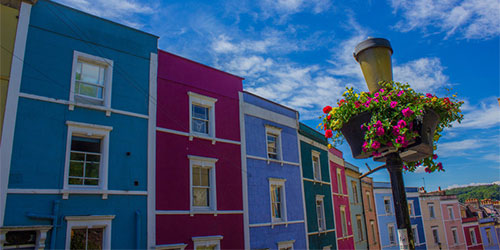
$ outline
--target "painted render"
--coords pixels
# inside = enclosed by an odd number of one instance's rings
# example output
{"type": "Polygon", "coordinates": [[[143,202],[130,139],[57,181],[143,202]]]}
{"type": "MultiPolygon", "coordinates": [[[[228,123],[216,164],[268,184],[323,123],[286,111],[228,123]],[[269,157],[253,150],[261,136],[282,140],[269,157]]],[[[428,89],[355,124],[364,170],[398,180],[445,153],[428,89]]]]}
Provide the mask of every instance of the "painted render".
{"type": "Polygon", "coordinates": [[[103,248],[146,248],[148,231],[147,204],[148,165],[154,167],[148,163],[148,119],[155,116],[150,112],[148,92],[150,88],[151,70],[150,65],[154,65],[157,51],[157,37],[67,7],[50,1],[40,0],[30,8],[22,3],[17,35],[21,34],[20,29],[26,28],[25,47],[18,36],[14,50],[23,52],[16,55],[20,58],[13,60],[7,103],[7,107],[12,107],[12,113],[6,112],[1,150],[2,177],[8,172],[8,190],[2,186],[2,191],[7,191],[5,214],[1,214],[4,223],[0,229],[1,234],[14,230],[36,230],[38,235],[37,247],[47,247],[59,249],[68,248],[71,230],[68,226],[73,221],[87,226],[90,220],[108,221],[99,225],[105,228],[103,248]],[[95,130],[109,134],[102,138],[99,186],[75,186],[68,183],[65,166],[69,165],[69,149],[71,145],[72,127],[89,131],[80,136],[96,136],[95,130]],[[111,84],[103,91],[110,96],[105,99],[109,106],[83,104],[79,101],[70,101],[73,64],[77,52],[106,59],[105,65],[106,79],[111,84]],[[30,25],[23,26],[25,21],[30,25]]]}
{"type": "Polygon", "coordinates": [[[333,199],[335,220],[337,231],[337,243],[338,249],[353,249],[355,248],[353,232],[352,226],[350,218],[351,218],[350,204],[347,189],[346,179],[343,155],[341,151],[335,148],[330,148],[329,151],[330,174],[332,177],[332,193],[333,199]],[[345,209],[346,223],[347,224],[344,231],[342,225],[342,219],[341,215],[342,207],[345,209]]]}
{"type": "Polygon", "coordinates": [[[244,225],[241,147],[240,137],[239,98],[238,93],[242,91],[242,78],[218,70],[161,50],[159,50],[158,69],[158,95],[156,151],[156,247],[161,249],[173,244],[180,244],[192,250],[196,239],[215,239],[219,241],[218,247],[225,249],[244,249],[244,225]],[[191,169],[190,162],[194,159],[200,159],[214,165],[210,171],[215,181],[211,181],[210,208],[195,208],[191,200],[191,169]],[[190,98],[200,99],[204,106],[213,104],[208,110],[210,135],[201,135],[190,128],[190,98]]]}
{"type": "MultiPolygon", "coordinates": [[[[394,207],[394,201],[392,194],[391,184],[387,182],[374,182],[374,188],[377,216],[379,228],[381,249],[399,249],[399,243],[397,231],[397,226],[394,207]],[[389,233],[389,229],[391,225],[393,226],[394,240],[392,243],[390,240],[389,233]],[[389,213],[386,212],[384,204],[384,199],[389,201],[390,210],[389,213]]],[[[416,227],[417,236],[414,235],[415,239],[415,249],[427,249],[424,231],[421,208],[418,196],[418,188],[410,187],[406,187],[407,203],[413,202],[414,214],[410,216],[410,221],[411,225],[416,227]]]]}
{"type": "Polygon", "coordinates": [[[428,247],[434,249],[439,249],[440,246],[442,250],[443,249],[448,249],[448,240],[445,231],[444,223],[441,208],[440,202],[440,198],[432,193],[423,193],[421,192],[419,197],[420,201],[422,214],[424,225],[424,230],[427,241],[428,247]],[[434,229],[437,233],[437,243],[433,234],[434,229]],[[434,215],[430,216],[433,210],[434,215]]]}
{"type": "Polygon", "coordinates": [[[365,217],[363,208],[360,182],[359,178],[360,174],[358,167],[351,164],[352,163],[345,162],[346,183],[349,197],[351,216],[351,220],[353,231],[355,245],[356,249],[367,249],[367,227],[365,223],[365,217]],[[358,217],[361,223],[362,224],[358,225],[358,217]]]}
{"type": "Polygon", "coordinates": [[[249,223],[250,249],[278,249],[280,243],[291,241],[294,249],[307,249],[305,226],[303,192],[298,142],[298,112],[255,95],[244,91],[240,96],[242,103],[242,115],[244,119],[242,130],[246,150],[244,154],[246,165],[247,193],[249,223]],[[271,191],[269,186],[273,180],[282,180],[284,185],[283,212],[283,218],[277,221],[272,219],[271,191]],[[267,135],[265,131],[270,128],[279,131],[277,147],[278,159],[272,159],[268,157],[267,148],[267,135]]]}
{"type": "Polygon", "coordinates": [[[488,250],[499,249],[499,240],[495,230],[495,218],[482,218],[477,222],[479,222],[479,226],[481,234],[484,249],[488,250]],[[487,231],[488,229],[491,233],[490,234],[490,239],[492,240],[488,240],[488,236],[487,231]]]}
{"type": "Polygon", "coordinates": [[[444,228],[446,235],[449,249],[462,249],[466,248],[465,236],[463,232],[461,215],[460,210],[459,204],[456,196],[452,195],[440,195],[440,203],[441,207],[442,217],[444,224],[444,228]],[[456,236],[458,236],[455,241],[453,230],[457,230],[456,236]]]}
{"type": "Polygon", "coordinates": [[[361,189],[363,199],[363,203],[365,218],[365,224],[367,225],[367,229],[368,249],[380,249],[378,223],[373,188],[373,179],[369,177],[363,177],[361,180],[361,189]]]}
{"type": "Polygon", "coordinates": [[[482,239],[480,231],[477,217],[471,217],[467,218],[462,218],[463,232],[464,233],[467,247],[467,249],[471,249],[478,250],[484,249],[483,244],[483,239],[482,239]],[[471,234],[475,235],[476,242],[474,243],[472,239],[473,236],[471,234]]]}
{"type": "Polygon", "coordinates": [[[322,249],[330,246],[332,250],[337,248],[334,216],[333,209],[331,185],[331,180],[329,168],[327,141],[324,135],[305,125],[300,123],[299,137],[300,141],[301,160],[307,221],[307,233],[309,244],[309,249],[322,249]],[[320,226],[318,220],[318,214],[316,208],[316,198],[322,197],[324,206],[325,228],[320,231],[320,226]],[[312,154],[319,155],[320,171],[320,179],[314,177],[313,163],[312,154]]]}

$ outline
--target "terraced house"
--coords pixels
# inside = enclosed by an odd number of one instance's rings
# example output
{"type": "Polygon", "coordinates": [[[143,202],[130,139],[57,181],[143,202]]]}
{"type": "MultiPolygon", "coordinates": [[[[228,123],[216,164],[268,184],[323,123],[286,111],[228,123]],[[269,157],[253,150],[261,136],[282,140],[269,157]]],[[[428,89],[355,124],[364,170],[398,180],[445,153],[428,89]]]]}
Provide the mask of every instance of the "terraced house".
{"type": "Polygon", "coordinates": [[[333,209],[330,172],[329,167],[327,141],[324,135],[301,123],[299,133],[303,182],[307,222],[307,233],[310,249],[336,249],[337,247],[333,209]]]}
{"type": "Polygon", "coordinates": [[[353,230],[355,246],[356,249],[368,249],[367,232],[367,227],[365,223],[365,215],[363,207],[363,202],[361,194],[361,183],[359,179],[360,173],[359,168],[345,161],[346,184],[348,192],[351,211],[351,221],[353,230]]]}
{"type": "Polygon", "coordinates": [[[0,215],[0,248],[24,247],[41,249],[45,247],[54,249],[85,248],[146,248],[148,232],[148,201],[155,198],[147,194],[149,190],[148,182],[154,167],[154,158],[147,149],[155,142],[150,139],[154,133],[154,104],[149,94],[155,90],[157,42],[157,37],[50,1],[40,0],[32,5],[24,1],[20,3],[19,18],[13,51],[9,51],[13,56],[0,151],[1,200],[0,215]]]}

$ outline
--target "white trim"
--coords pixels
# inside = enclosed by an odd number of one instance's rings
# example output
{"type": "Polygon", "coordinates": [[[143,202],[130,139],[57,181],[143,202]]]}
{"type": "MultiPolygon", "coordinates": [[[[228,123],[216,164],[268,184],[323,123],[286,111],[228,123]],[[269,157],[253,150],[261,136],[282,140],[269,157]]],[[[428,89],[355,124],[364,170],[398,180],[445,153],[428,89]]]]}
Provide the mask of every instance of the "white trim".
{"type": "Polygon", "coordinates": [[[384,215],[388,216],[389,215],[393,215],[394,211],[393,212],[392,201],[391,196],[384,196],[383,199],[384,214],[380,214],[380,215],[384,215]],[[388,213],[387,208],[385,202],[386,201],[388,200],[389,202],[389,210],[390,210],[388,213]]]}
{"type": "Polygon", "coordinates": [[[215,244],[215,250],[220,250],[220,242],[223,238],[223,236],[219,235],[215,236],[208,236],[196,237],[192,237],[192,240],[194,244],[193,249],[197,249],[197,247],[202,246],[208,247],[210,246],[214,246],[215,244]]]}
{"type": "Polygon", "coordinates": [[[407,199],[408,198],[419,198],[419,193],[410,192],[406,192],[407,199]]]}
{"type": "Polygon", "coordinates": [[[294,224],[305,223],[305,220],[296,220],[294,221],[286,221],[282,222],[268,223],[254,223],[249,225],[249,227],[261,227],[272,226],[272,227],[280,225],[286,225],[294,224]]]}
{"type": "Polygon", "coordinates": [[[301,178],[305,181],[309,181],[310,182],[323,184],[328,185],[330,185],[330,182],[322,181],[320,181],[312,179],[306,178],[301,178]]]}
{"type": "Polygon", "coordinates": [[[345,236],[336,238],[339,240],[343,240],[351,238],[354,238],[354,235],[347,235],[345,236]]]}
{"type": "Polygon", "coordinates": [[[448,205],[453,204],[457,204],[458,206],[458,200],[454,199],[456,200],[448,200],[442,201],[441,199],[440,204],[444,204],[448,205]]]}
{"type": "Polygon", "coordinates": [[[113,195],[148,195],[148,191],[140,191],[118,190],[112,190],[90,189],[8,189],[8,193],[15,194],[61,194],[65,195],[74,194],[92,194],[113,195]]]}
{"type": "MultiPolygon", "coordinates": [[[[78,94],[75,91],[76,71],[78,60],[86,61],[92,63],[101,65],[106,67],[105,72],[104,82],[103,89],[103,102],[102,106],[108,108],[106,109],[111,109],[111,99],[113,71],[113,60],[92,55],[78,51],[74,50],[73,57],[71,78],[69,100],[72,103],[77,103],[74,96],[78,94]]],[[[69,110],[74,110],[74,105],[69,105],[69,110]]],[[[111,112],[106,110],[106,116],[110,116],[111,112]]],[[[79,95],[84,99],[87,97],[79,95]]],[[[94,106],[99,106],[98,104],[94,106]]]]}
{"type": "Polygon", "coordinates": [[[150,53],[149,93],[148,104],[148,145],[147,189],[147,242],[147,249],[151,249],[156,243],[156,217],[154,213],[156,206],[156,127],[157,105],[157,75],[158,55],[155,53],[150,53]]]}
{"type": "MultiPolygon", "coordinates": [[[[286,195],[285,185],[286,179],[270,178],[268,178],[269,184],[270,211],[271,221],[271,227],[275,227],[273,226],[279,223],[286,222],[287,222],[286,195]],[[272,213],[273,209],[272,200],[272,195],[271,189],[272,185],[280,186],[281,188],[281,196],[282,200],[280,201],[281,203],[281,218],[278,219],[273,217],[272,213]]],[[[285,223],[286,225],[289,223],[285,223]]]]}
{"type": "Polygon", "coordinates": [[[162,132],[179,135],[182,136],[190,137],[190,140],[192,140],[192,138],[196,138],[208,140],[213,142],[214,140],[217,142],[229,143],[230,144],[241,145],[241,142],[237,141],[219,138],[213,138],[205,136],[202,136],[198,134],[193,133],[189,133],[181,131],[174,130],[160,127],[156,127],[156,130],[160,132],[162,132]]]}
{"type": "Polygon", "coordinates": [[[79,107],[97,110],[106,112],[108,115],[111,111],[111,113],[115,113],[118,114],[147,119],[149,118],[149,116],[137,113],[121,110],[96,105],[80,103],[77,103],[65,100],[42,96],[32,94],[24,93],[20,93],[19,96],[25,98],[41,101],[49,102],[54,103],[66,105],[79,107]]]}
{"type": "Polygon", "coordinates": [[[321,160],[320,156],[321,156],[320,152],[319,152],[315,150],[311,150],[312,167],[313,171],[313,179],[317,181],[322,181],[321,170],[321,160]],[[319,179],[316,178],[316,173],[314,165],[314,158],[315,156],[318,160],[318,161],[319,179]]]}
{"type": "MultiPolygon", "coordinates": [[[[308,233],[307,217],[307,213],[305,201],[305,196],[304,183],[300,181],[302,196],[302,202],[301,202],[303,206],[304,226],[304,232],[308,233]]],[[[299,134],[298,130],[295,131],[296,135],[298,148],[299,164],[301,181],[302,180],[304,179],[303,174],[302,159],[301,142],[300,144],[299,134]]],[[[309,237],[305,237],[306,239],[306,249],[309,249],[309,237]]],[[[333,197],[331,197],[332,207],[333,209],[333,197]]],[[[298,112],[296,115],[297,121],[298,119],[298,112]]],[[[328,169],[328,174],[330,174],[329,167],[328,169]]],[[[330,188],[331,190],[331,186],[330,184],[330,188]]]]}
{"type": "Polygon", "coordinates": [[[282,129],[280,128],[265,124],[265,128],[266,156],[268,165],[271,161],[276,161],[280,162],[281,166],[283,166],[283,162],[282,143],[282,137],[281,133],[282,129]],[[268,149],[269,147],[267,138],[268,134],[276,136],[276,149],[277,159],[273,159],[269,157],[269,153],[268,149]]]}
{"type": "Polygon", "coordinates": [[[15,128],[18,108],[19,95],[22,77],[26,44],[30,19],[31,7],[33,6],[23,1],[21,1],[14,47],[12,58],[10,75],[4,116],[0,146],[0,226],[4,225],[3,224],[7,197],[7,193],[10,171],[15,128]]]}
{"type": "Polygon", "coordinates": [[[343,182],[342,177],[342,172],[341,168],[336,168],[336,178],[337,182],[338,194],[345,195],[344,192],[343,182]]]}
{"type": "MultiPolygon", "coordinates": [[[[387,228],[389,243],[390,246],[397,245],[398,243],[398,238],[395,225],[394,223],[389,223],[385,225],[387,225],[387,228]],[[392,231],[393,235],[394,241],[395,242],[391,243],[390,236],[390,232],[392,231]],[[392,230],[391,230],[390,229],[392,226],[392,230]]],[[[381,233],[380,235],[382,235],[381,233]]]]}
{"type": "Polygon", "coordinates": [[[324,202],[324,195],[322,195],[316,194],[315,201],[315,209],[317,217],[317,221],[318,229],[319,232],[323,232],[323,231],[327,230],[326,225],[326,218],[324,202]],[[322,214],[318,215],[318,210],[317,212],[318,206],[318,201],[322,202],[321,203],[320,209],[321,209],[320,213],[322,214]],[[319,216],[323,217],[322,218],[322,222],[320,226],[319,216]]]}
{"type": "Polygon", "coordinates": [[[343,238],[349,235],[348,228],[348,224],[347,215],[346,206],[344,205],[340,205],[340,215],[341,229],[342,237],[339,238],[343,238]],[[343,218],[345,221],[345,233],[344,231],[343,220],[342,222],[343,218]],[[343,212],[344,216],[342,216],[342,214],[343,212]]]}
{"type": "Polygon", "coordinates": [[[243,111],[245,115],[248,115],[263,119],[268,121],[272,121],[278,124],[286,126],[291,128],[298,129],[299,125],[297,119],[296,119],[268,110],[252,104],[248,103],[244,102],[246,103],[243,103],[243,111]]]}
{"type": "Polygon", "coordinates": [[[295,249],[294,248],[293,245],[295,242],[295,240],[291,240],[287,241],[282,241],[277,243],[278,247],[278,250],[281,250],[283,248],[291,248],[291,250],[295,249]]]}
{"type": "Polygon", "coordinates": [[[418,229],[418,225],[411,225],[413,231],[414,228],[415,230],[415,234],[413,236],[415,245],[419,245],[421,244],[418,235],[419,237],[418,229]]]}
{"type": "MultiPolygon", "coordinates": [[[[79,123],[81,122],[66,121],[66,125],[68,126],[67,134],[65,166],[64,170],[63,187],[64,190],[77,189],[96,189],[107,190],[108,188],[109,150],[109,138],[112,127],[93,124],[79,123]],[[99,170],[99,186],[69,185],[70,155],[71,151],[72,137],[74,134],[85,137],[98,138],[101,140],[101,154],[99,170]]],[[[108,197],[102,196],[105,200],[108,197]]]]}
{"type": "Polygon", "coordinates": [[[244,239],[245,249],[250,249],[249,216],[248,193],[248,183],[247,168],[246,139],[245,122],[243,109],[244,101],[243,92],[238,92],[239,100],[239,113],[240,131],[241,151],[242,187],[243,203],[244,235],[244,239]]]}
{"type": "Polygon", "coordinates": [[[216,118],[215,113],[215,104],[217,101],[217,99],[189,91],[187,93],[189,97],[189,121],[190,141],[195,137],[205,137],[212,140],[212,144],[215,144],[216,140],[215,141],[216,136],[215,119],[216,118]],[[193,131],[192,124],[192,118],[193,120],[192,112],[193,104],[207,108],[209,113],[208,115],[209,121],[207,134],[205,134],[193,131]]]}
{"type": "MultiPolygon", "coordinates": [[[[8,232],[19,231],[36,231],[36,240],[34,245],[35,249],[41,249],[41,250],[45,249],[45,243],[47,236],[47,232],[52,229],[52,225],[36,225],[32,226],[8,226],[0,227],[0,249],[14,249],[17,247],[23,247],[23,246],[23,245],[13,246],[7,246],[9,247],[4,246],[4,244],[6,240],[6,235],[8,232]]],[[[24,246],[28,247],[33,247],[33,245],[25,245],[24,246]]]]}
{"type": "Polygon", "coordinates": [[[175,249],[179,249],[184,250],[186,248],[188,244],[183,243],[179,243],[177,244],[171,244],[157,245],[152,248],[155,248],[157,250],[162,250],[175,249]]]}
{"type": "Polygon", "coordinates": [[[464,243],[460,244],[460,240],[458,234],[458,230],[456,226],[452,226],[454,227],[451,227],[450,232],[451,230],[451,234],[453,241],[454,241],[452,246],[456,246],[461,245],[464,243]],[[455,234],[453,233],[454,231],[455,233],[455,234]],[[454,237],[455,236],[457,237],[454,237]]]}
{"type": "Polygon", "coordinates": [[[219,160],[218,159],[198,156],[188,155],[189,163],[190,199],[190,212],[192,216],[197,212],[214,212],[214,215],[217,215],[216,210],[217,212],[217,204],[216,173],[216,167],[215,163],[219,160]],[[193,205],[194,198],[193,197],[193,183],[192,174],[193,174],[192,170],[194,165],[197,165],[205,169],[209,169],[209,179],[210,177],[209,186],[209,201],[208,199],[209,207],[199,207],[193,205]]]}
{"type": "MultiPolygon", "coordinates": [[[[472,245],[470,246],[477,245],[478,245],[477,237],[476,232],[474,227],[470,227],[469,226],[468,231],[471,241],[472,245]],[[472,232],[473,232],[474,237],[472,237],[471,231],[472,232]],[[472,238],[474,238],[474,240],[475,242],[472,241],[472,238]]],[[[465,237],[464,239],[466,239],[465,237]]]]}
{"type": "Polygon", "coordinates": [[[332,232],[334,232],[337,230],[333,229],[329,229],[327,230],[319,232],[317,231],[312,232],[308,232],[307,235],[309,236],[317,234],[324,234],[332,232]]]}
{"type": "Polygon", "coordinates": [[[412,200],[407,200],[407,204],[411,206],[411,212],[409,214],[410,217],[413,218],[417,217],[415,211],[414,201],[412,200]]]}
{"type": "Polygon", "coordinates": [[[246,155],[246,158],[250,159],[259,160],[265,161],[269,163],[270,162],[274,162],[278,163],[282,165],[287,164],[287,165],[300,166],[300,163],[291,162],[287,161],[277,160],[261,157],[250,155],[246,155]]]}
{"type": "Polygon", "coordinates": [[[204,210],[199,211],[195,210],[196,211],[184,210],[156,210],[155,213],[157,215],[177,215],[196,214],[244,214],[244,210],[226,210],[208,211],[202,211],[204,210]]]}
{"type": "MultiPolygon", "coordinates": [[[[456,220],[455,217],[453,206],[454,205],[446,205],[446,209],[448,213],[448,215],[449,221],[453,221],[456,220]]],[[[443,219],[443,221],[445,221],[447,220],[444,220],[444,216],[443,219]]]]}
{"type": "Polygon", "coordinates": [[[319,143],[309,138],[304,136],[305,135],[298,134],[299,141],[302,141],[315,147],[323,150],[329,152],[327,146],[319,143]]]}
{"type": "Polygon", "coordinates": [[[99,228],[104,227],[103,238],[103,249],[111,249],[111,233],[112,221],[115,217],[115,215],[104,215],[102,216],[66,216],[64,217],[67,222],[66,229],[66,235],[65,248],[68,249],[70,248],[71,234],[71,228],[76,227],[99,228]]]}

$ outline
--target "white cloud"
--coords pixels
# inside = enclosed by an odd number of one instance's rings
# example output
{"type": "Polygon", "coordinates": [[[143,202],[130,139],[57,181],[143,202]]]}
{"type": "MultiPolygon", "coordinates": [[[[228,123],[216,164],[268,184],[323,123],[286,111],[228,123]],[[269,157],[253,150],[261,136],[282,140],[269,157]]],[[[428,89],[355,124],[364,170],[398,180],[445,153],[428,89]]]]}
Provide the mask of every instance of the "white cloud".
{"type": "Polygon", "coordinates": [[[404,32],[417,29],[421,29],[427,34],[429,29],[435,29],[446,34],[446,38],[456,34],[460,37],[470,39],[487,39],[497,37],[500,33],[500,5],[497,0],[422,0],[418,1],[408,0],[392,0],[391,3],[395,13],[401,12],[403,16],[403,20],[399,21],[395,27],[404,32]]]}
{"type": "Polygon", "coordinates": [[[468,129],[485,129],[500,126],[500,108],[498,102],[495,98],[491,98],[482,102],[476,106],[470,105],[470,103],[466,102],[463,109],[464,117],[463,121],[459,124],[455,124],[453,128],[468,129]]]}
{"type": "Polygon", "coordinates": [[[484,141],[479,139],[466,139],[460,141],[442,142],[438,143],[438,155],[442,157],[447,157],[451,156],[464,155],[466,154],[466,151],[468,151],[480,148],[484,146],[484,141]]]}
{"type": "Polygon", "coordinates": [[[425,93],[434,91],[444,86],[450,85],[448,82],[448,77],[443,73],[444,67],[442,66],[439,58],[421,58],[405,63],[401,65],[394,65],[393,70],[394,80],[401,82],[408,83],[418,92],[423,92],[425,93]]]}
{"type": "Polygon", "coordinates": [[[414,172],[415,173],[425,173],[425,167],[423,165],[419,165],[414,172]]]}
{"type": "Polygon", "coordinates": [[[267,18],[275,15],[280,18],[279,22],[284,22],[288,16],[301,12],[311,12],[315,14],[318,14],[329,10],[331,6],[330,0],[266,0],[261,0],[259,3],[261,8],[263,12],[261,16],[263,18],[267,18]]]}
{"type": "Polygon", "coordinates": [[[494,181],[496,182],[488,183],[476,183],[462,184],[454,184],[447,187],[446,189],[460,188],[461,187],[476,186],[491,185],[493,184],[500,185],[500,181],[494,181]]]}

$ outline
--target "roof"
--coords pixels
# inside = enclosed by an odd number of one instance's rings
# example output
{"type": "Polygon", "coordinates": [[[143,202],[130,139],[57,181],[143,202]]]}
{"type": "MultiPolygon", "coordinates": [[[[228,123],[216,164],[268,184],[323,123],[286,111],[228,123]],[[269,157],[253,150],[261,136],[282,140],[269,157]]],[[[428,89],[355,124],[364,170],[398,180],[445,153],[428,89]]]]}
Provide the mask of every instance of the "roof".
{"type": "Polygon", "coordinates": [[[299,126],[299,134],[301,134],[307,137],[324,145],[327,145],[328,143],[328,142],[326,138],[323,134],[308,126],[303,123],[300,123],[299,126]]]}

